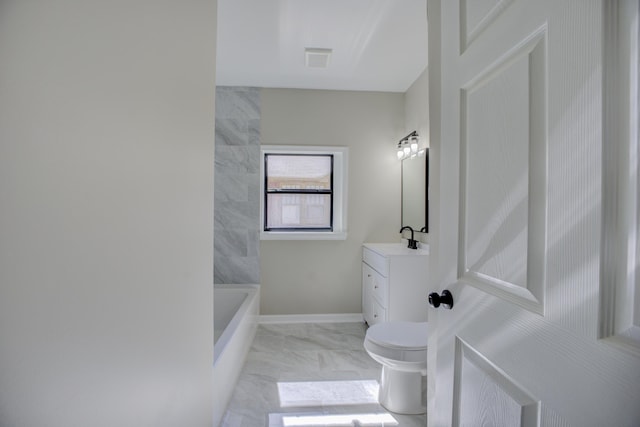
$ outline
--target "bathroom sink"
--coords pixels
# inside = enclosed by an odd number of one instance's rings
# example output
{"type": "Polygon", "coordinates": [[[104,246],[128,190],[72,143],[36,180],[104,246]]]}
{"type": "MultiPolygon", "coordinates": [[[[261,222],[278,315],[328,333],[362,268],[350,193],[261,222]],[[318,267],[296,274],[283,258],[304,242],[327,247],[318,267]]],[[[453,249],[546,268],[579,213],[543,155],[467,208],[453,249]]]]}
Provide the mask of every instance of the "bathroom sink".
{"type": "Polygon", "coordinates": [[[407,241],[404,240],[400,243],[365,243],[364,246],[375,252],[385,256],[391,256],[424,255],[429,255],[429,248],[428,244],[420,243],[420,247],[417,249],[411,249],[407,247],[407,241]]]}

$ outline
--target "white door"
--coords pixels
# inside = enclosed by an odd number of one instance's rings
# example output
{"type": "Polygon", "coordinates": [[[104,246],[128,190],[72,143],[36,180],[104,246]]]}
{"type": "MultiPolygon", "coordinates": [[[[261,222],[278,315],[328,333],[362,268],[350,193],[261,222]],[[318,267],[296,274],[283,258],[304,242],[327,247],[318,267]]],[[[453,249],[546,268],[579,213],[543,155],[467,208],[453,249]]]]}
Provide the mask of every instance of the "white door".
{"type": "Polygon", "coordinates": [[[571,0],[428,0],[431,115],[431,270],[440,291],[447,289],[454,295],[454,309],[430,309],[430,338],[428,422],[430,426],[640,426],[640,291],[638,181],[638,0],[605,1],[571,0]]]}

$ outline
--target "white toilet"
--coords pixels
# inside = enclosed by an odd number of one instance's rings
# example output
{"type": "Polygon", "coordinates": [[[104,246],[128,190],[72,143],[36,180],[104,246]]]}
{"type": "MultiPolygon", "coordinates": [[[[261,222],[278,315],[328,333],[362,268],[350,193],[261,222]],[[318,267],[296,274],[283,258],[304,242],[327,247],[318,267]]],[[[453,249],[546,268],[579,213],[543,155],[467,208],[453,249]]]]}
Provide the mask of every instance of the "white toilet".
{"type": "Polygon", "coordinates": [[[426,412],[426,408],[422,394],[422,376],[426,375],[427,365],[428,322],[389,321],[375,324],[367,329],[364,346],[369,355],[375,360],[383,365],[382,370],[379,393],[379,401],[381,405],[391,412],[402,414],[421,414],[426,412]]]}

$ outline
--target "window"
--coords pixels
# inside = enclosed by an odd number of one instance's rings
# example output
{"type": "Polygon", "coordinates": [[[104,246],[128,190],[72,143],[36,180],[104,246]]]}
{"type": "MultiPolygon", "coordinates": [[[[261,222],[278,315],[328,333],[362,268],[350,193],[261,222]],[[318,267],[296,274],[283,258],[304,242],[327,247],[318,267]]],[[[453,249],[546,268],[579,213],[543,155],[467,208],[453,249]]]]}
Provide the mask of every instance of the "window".
{"type": "Polygon", "coordinates": [[[265,212],[264,231],[294,231],[298,230],[313,231],[333,231],[332,215],[333,197],[333,154],[284,154],[266,153],[264,157],[265,169],[265,212]]]}
{"type": "Polygon", "coordinates": [[[346,239],[346,177],[347,149],[342,147],[269,146],[261,146],[261,161],[261,239],[297,240],[311,240],[346,239]]]}

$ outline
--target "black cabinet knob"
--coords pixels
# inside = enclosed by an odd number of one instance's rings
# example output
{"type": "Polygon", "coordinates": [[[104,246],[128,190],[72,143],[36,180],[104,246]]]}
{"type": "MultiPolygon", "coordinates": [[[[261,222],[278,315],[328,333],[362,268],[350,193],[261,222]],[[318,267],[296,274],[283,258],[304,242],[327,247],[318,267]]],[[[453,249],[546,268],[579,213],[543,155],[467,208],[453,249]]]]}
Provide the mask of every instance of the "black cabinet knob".
{"type": "Polygon", "coordinates": [[[437,308],[441,305],[447,309],[452,309],[453,305],[453,299],[452,295],[448,290],[444,290],[440,295],[435,292],[428,295],[429,304],[435,308],[437,308]]]}

